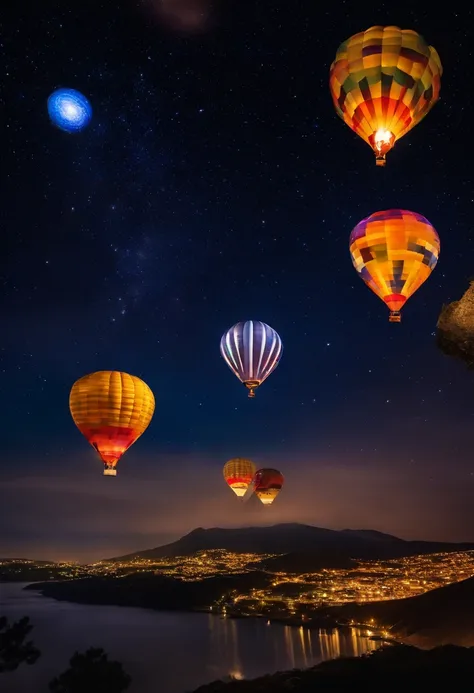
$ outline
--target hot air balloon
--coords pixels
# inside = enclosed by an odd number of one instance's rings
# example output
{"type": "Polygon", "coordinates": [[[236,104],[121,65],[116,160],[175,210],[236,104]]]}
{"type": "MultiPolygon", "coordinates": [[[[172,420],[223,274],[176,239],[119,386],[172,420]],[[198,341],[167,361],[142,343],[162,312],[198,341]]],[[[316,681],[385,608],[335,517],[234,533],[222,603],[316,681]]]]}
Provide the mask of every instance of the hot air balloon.
{"type": "Polygon", "coordinates": [[[369,144],[375,153],[377,166],[385,166],[386,154],[393,147],[394,143],[422,120],[439,98],[442,65],[437,51],[426,43],[422,36],[411,30],[402,30],[395,26],[375,26],[351,37],[340,45],[330,69],[330,89],[336,112],[352,130],[369,144]]]}
{"type": "Polygon", "coordinates": [[[272,504],[282,488],[284,481],[283,475],[277,470],[269,468],[265,468],[257,471],[252,482],[255,494],[265,506],[272,504]]]}
{"type": "Polygon", "coordinates": [[[239,322],[229,329],[221,338],[220,347],[221,354],[229,367],[238,378],[249,390],[248,396],[252,399],[255,395],[255,391],[273,371],[278,364],[281,357],[283,348],[281,340],[277,332],[262,321],[251,321],[239,322]]]}
{"type": "Polygon", "coordinates": [[[76,381],[71,389],[69,401],[71,414],[76,425],[88,441],[97,451],[105,466],[103,475],[116,476],[116,464],[125,452],[144,432],[152,419],[155,407],[154,395],[148,385],[138,377],[117,371],[100,371],[85,376],[76,381]]]}
{"type": "Polygon", "coordinates": [[[237,496],[241,498],[245,495],[251,483],[256,471],[256,467],[252,461],[244,458],[235,458],[226,462],[223,469],[223,475],[225,480],[228,485],[237,496]]]}
{"type": "Polygon", "coordinates": [[[425,282],[437,264],[440,250],[440,240],[436,231],[427,219],[419,214],[405,210],[393,209],[375,213],[360,222],[353,230],[350,237],[350,252],[353,264],[360,276],[373,292],[383,300],[390,310],[389,322],[401,322],[400,310],[413,293],[425,282]]]}

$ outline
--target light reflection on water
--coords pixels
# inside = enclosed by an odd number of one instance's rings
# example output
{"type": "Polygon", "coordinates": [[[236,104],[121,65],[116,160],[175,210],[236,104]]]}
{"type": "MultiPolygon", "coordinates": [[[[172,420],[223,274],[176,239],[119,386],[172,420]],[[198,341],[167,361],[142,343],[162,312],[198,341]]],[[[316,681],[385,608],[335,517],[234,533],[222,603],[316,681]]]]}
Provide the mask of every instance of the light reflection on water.
{"type": "Polygon", "coordinates": [[[15,620],[27,614],[35,626],[31,636],[42,651],[42,658],[32,667],[24,666],[12,674],[3,674],[0,678],[0,691],[7,693],[36,693],[47,688],[47,683],[56,675],[66,668],[68,660],[76,649],[82,651],[91,646],[104,648],[112,658],[119,659],[134,680],[128,693],[186,693],[207,682],[232,675],[236,678],[251,678],[271,672],[311,666],[325,659],[362,654],[377,646],[355,628],[348,633],[319,631],[279,625],[268,625],[265,619],[229,619],[203,614],[172,613],[122,607],[90,606],[55,601],[22,590],[23,584],[0,584],[0,614],[15,620]]]}

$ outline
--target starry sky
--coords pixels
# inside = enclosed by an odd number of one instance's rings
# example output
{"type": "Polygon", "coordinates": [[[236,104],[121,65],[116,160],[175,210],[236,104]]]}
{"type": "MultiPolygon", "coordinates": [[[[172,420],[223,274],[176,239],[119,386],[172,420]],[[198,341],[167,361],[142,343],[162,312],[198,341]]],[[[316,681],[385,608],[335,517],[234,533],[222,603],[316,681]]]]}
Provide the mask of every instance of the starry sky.
{"type": "Polygon", "coordinates": [[[472,62],[471,11],[442,13],[427,4],[418,12],[417,3],[315,2],[213,2],[202,0],[124,0],[112,9],[109,3],[62,3],[46,0],[27,12],[20,2],[6,9],[4,18],[2,91],[4,128],[1,166],[0,341],[1,440],[0,453],[0,554],[85,561],[162,544],[198,526],[235,526],[297,521],[332,528],[372,528],[410,538],[474,541],[473,410],[473,375],[437,350],[434,331],[442,303],[460,298],[474,272],[473,236],[474,184],[470,130],[472,99],[466,86],[466,66],[472,62]],[[395,145],[385,169],[376,168],[371,150],[335,115],[328,87],[328,70],[340,42],[373,24],[394,24],[419,31],[439,52],[444,68],[440,100],[422,123],[395,145]],[[406,306],[401,325],[387,323],[388,311],[355,274],[348,252],[349,232],[364,216],[395,206],[426,215],[441,236],[441,255],[436,271],[406,306]],[[71,421],[67,399],[73,382],[86,373],[105,369],[121,370],[141,376],[156,394],[156,411],[149,429],[119,463],[117,479],[103,478],[101,462],[71,421]],[[276,328],[284,343],[283,360],[252,401],[219,355],[219,338],[234,322],[254,318],[276,328]],[[242,506],[225,485],[221,473],[223,462],[237,455],[282,470],[287,484],[271,509],[254,499],[242,506]],[[60,87],[76,88],[89,98],[94,112],[90,126],[70,135],[52,126],[46,108],[48,94],[60,87]]]}

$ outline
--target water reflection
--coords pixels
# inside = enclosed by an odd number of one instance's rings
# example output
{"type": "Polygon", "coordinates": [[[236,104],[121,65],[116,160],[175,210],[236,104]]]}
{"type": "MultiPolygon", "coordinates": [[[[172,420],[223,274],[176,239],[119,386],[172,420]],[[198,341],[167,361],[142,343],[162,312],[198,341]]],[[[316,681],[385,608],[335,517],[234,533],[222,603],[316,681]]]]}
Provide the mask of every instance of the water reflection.
{"type": "Polygon", "coordinates": [[[238,632],[237,625],[234,619],[231,624],[232,639],[233,645],[233,667],[230,675],[235,678],[240,679],[244,678],[242,671],[242,665],[239,652],[238,632]]]}
{"type": "Polygon", "coordinates": [[[303,657],[304,665],[306,668],[308,665],[308,659],[306,647],[306,636],[307,632],[309,635],[309,630],[302,628],[304,627],[300,627],[298,631],[299,635],[302,653],[303,657]]]}
{"type": "Polygon", "coordinates": [[[239,634],[238,621],[234,619],[230,619],[212,615],[208,615],[208,627],[210,635],[209,660],[210,662],[208,669],[211,671],[216,672],[216,676],[222,676],[222,661],[229,661],[229,667],[228,676],[239,680],[244,678],[242,662],[239,647],[239,634]]]}
{"type": "Polygon", "coordinates": [[[295,668],[296,664],[295,653],[293,639],[293,629],[288,626],[284,626],[284,634],[286,650],[287,660],[290,664],[290,668],[295,668]]]}
{"type": "Polygon", "coordinates": [[[43,653],[37,664],[0,677],[0,693],[37,693],[48,688],[48,681],[66,668],[69,659],[75,650],[84,650],[91,646],[104,647],[111,657],[121,661],[134,680],[128,693],[156,693],[157,688],[164,693],[184,693],[213,680],[232,677],[249,679],[274,671],[313,666],[324,659],[363,654],[375,646],[364,633],[355,629],[346,632],[315,630],[268,624],[264,619],[231,619],[203,614],[169,613],[119,607],[88,606],[50,600],[31,592],[22,592],[22,585],[0,585],[0,613],[13,620],[29,614],[34,627],[32,638],[43,653]],[[183,666],[183,652],[186,653],[186,666],[183,666]]]}
{"type": "Polygon", "coordinates": [[[341,647],[339,631],[327,632],[326,630],[320,629],[319,631],[320,645],[322,657],[325,660],[340,657],[341,647]]]}
{"type": "Polygon", "coordinates": [[[359,656],[367,652],[366,646],[367,640],[362,636],[366,634],[359,629],[351,628],[352,651],[355,656],[359,656]]]}
{"type": "Polygon", "coordinates": [[[320,661],[341,657],[358,656],[376,648],[376,644],[368,639],[365,632],[356,628],[352,628],[346,631],[318,629],[313,631],[303,627],[297,629],[284,626],[284,632],[286,651],[286,659],[292,668],[302,668],[309,667],[320,661]],[[313,640],[317,651],[313,652],[313,640]]]}

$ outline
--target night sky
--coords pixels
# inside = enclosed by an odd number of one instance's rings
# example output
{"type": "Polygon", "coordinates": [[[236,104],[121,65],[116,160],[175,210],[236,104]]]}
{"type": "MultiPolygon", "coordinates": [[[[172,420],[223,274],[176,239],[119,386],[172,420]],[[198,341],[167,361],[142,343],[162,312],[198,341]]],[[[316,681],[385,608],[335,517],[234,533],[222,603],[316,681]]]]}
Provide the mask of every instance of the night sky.
{"type": "Polygon", "coordinates": [[[474,541],[473,375],[436,349],[435,326],[442,303],[460,298],[474,272],[473,234],[474,202],[471,119],[472,13],[438,11],[429,3],[418,13],[413,2],[387,3],[301,0],[245,3],[165,0],[142,3],[56,3],[46,0],[31,11],[19,2],[7,8],[3,32],[1,193],[0,316],[1,445],[0,450],[0,555],[89,560],[159,545],[199,526],[235,526],[297,521],[332,528],[372,528],[410,538],[474,541]],[[342,40],[377,23],[418,30],[439,52],[444,69],[440,100],[422,122],[395,145],[384,170],[375,166],[373,152],[335,115],[328,87],[329,67],[342,40]],[[350,231],[364,216],[395,206],[424,214],[439,232],[442,253],[436,270],[404,308],[402,324],[388,324],[388,310],[355,274],[347,248],[350,231]],[[102,464],[70,418],[68,399],[73,381],[90,371],[119,369],[144,378],[156,395],[156,412],[148,430],[119,463],[117,479],[102,477],[102,464]],[[285,348],[281,363],[252,400],[219,355],[220,335],[235,322],[252,318],[265,321],[279,332],[285,348]],[[272,508],[265,508],[254,498],[243,507],[222,480],[222,464],[233,456],[248,456],[260,466],[274,466],[285,474],[286,485],[272,508]],[[90,99],[94,115],[87,129],[70,135],[54,127],[47,116],[47,97],[58,87],[76,88],[90,99]]]}

